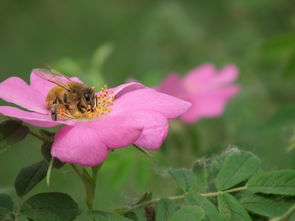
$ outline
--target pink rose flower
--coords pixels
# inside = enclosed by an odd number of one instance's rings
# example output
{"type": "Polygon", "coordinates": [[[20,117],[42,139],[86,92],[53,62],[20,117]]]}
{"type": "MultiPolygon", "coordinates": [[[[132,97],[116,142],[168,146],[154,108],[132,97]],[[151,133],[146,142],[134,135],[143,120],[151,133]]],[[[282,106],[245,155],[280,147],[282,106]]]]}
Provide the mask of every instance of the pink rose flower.
{"type": "Polygon", "coordinates": [[[178,75],[174,73],[167,76],[161,84],[156,89],[160,92],[168,94],[193,103],[190,109],[180,116],[181,120],[186,123],[192,123],[197,121],[202,118],[217,117],[221,115],[230,99],[239,92],[239,87],[232,83],[238,78],[238,71],[236,66],[232,65],[228,65],[218,71],[215,68],[213,64],[204,64],[190,71],[186,76],[182,78],[178,75]]]}
{"type": "MultiPolygon", "coordinates": [[[[108,150],[125,147],[134,144],[149,150],[154,150],[159,148],[167,135],[168,129],[168,119],[177,117],[184,113],[191,105],[190,103],[146,87],[136,82],[124,84],[112,89],[114,93],[114,101],[111,107],[111,112],[101,117],[94,119],[55,121],[51,119],[50,112],[45,104],[46,97],[48,92],[55,84],[47,81],[38,76],[38,72],[42,72],[42,70],[33,70],[30,79],[30,85],[18,77],[11,77],[0,83],[0,98],[8,102],[13,103],[29,111],[9,106],[0,106],[0,114],[21,120],[32,125],[45,128],[60,125],[66,125],[56,133],[52,147],[51,154],[63,162],[78,164],[85,166],[94,166],[103,162],[106,158],[108,154],[108,150]]],[[[81,82],[78,78],[70,78],[74,81],[81,82]]]]}

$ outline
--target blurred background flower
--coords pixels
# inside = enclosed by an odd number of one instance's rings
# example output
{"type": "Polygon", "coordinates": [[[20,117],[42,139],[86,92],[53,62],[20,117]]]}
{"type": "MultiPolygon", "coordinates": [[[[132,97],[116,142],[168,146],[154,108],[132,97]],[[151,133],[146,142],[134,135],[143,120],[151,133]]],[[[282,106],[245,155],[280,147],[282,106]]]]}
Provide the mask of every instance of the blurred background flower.
{"type": "Polygon", "coordinates": [[[233,65],[228,65],[219,71],[215,69],[214,65],[210,64],[205,64],[192,70],[183,78],[175,73],[167,76],[160,85],[156,87],[157,90],[188,101],[192,103],[192,107],[179,118],[186,123],[192,123],[197,121],[202,118],[217,117],[223,113],[228,101],[239,92],[239,86],[232,85],[237,78],[238,74],[237,68],[233,65]]]}
{"type": "MultiPolygon", "coordinates": [[[[108,209],[125,203],[124,195],[135,196],[141,191],[152,190],[153,194],[164,196],[176,189],[174,185],[167,185],[164,168],[178,166],[190,166],[192,159],[222,151],[230,144],[235,144],[241,148],[250,150],[259,156],[267,169],[295,168],[295,151],[286,154],[285,149],[289,144],[288,139],[294,134],[295,110],[295,93],[294,89],[295,77],[295,17],[293,0],[272,0],[250,1],[245,0],[197,1],[193,0],[183,1],[178,0],[170,1],[140,0],[114,1],[46,0],[42,1],[2,0],[0,4],[0,82],[13,75],[29,81],[29,72],[34,68],[45,68],[49,65],[71,76],[78,76],[90,86],[102,87],[106,82],[111,88],[130,78],[136,79],[148,86],[159,85],[168,73],[175,72],[183,75],[194,66],[209,62],[216,65],[218,71],[227,64],[235,64],[239,69],[240,74],[237,84],[243,89],[228,104],[222,116],[217,118],[204,119],[170,134],[163,148],[156,152],[153,160],[149,160],[140,152],[130,148],[113,152],[99,175],[96,208],[108,209]]],[[[14,192],[12,186],[15,176],[20,168],[40,159],[40,141],[27,137],[21,144],[16,145],[0,155],[0,189],[10,194],[14,192]]],[[[69,193],[76,199],[83,199],[79,181],[66,165],[59,173],[53,173],[50,191],[63,191],[69,193]]],[[[31,194],[49,189],[44,185],[38,185],[31,194]]]]}

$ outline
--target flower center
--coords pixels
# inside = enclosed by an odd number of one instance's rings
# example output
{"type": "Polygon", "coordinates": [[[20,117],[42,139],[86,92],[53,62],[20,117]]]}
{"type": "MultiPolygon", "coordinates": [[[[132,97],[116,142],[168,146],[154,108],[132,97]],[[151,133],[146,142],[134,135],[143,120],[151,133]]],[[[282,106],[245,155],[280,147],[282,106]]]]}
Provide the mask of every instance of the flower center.
{"type": "Polygon", "coordinates": [[[100,117],[105,115],[111,112],[111,107],[113,103],[114,99],[114,91],[107,90],[107,85],[106,85],[96,94],[95,99],[95,103],[94,107],[88,106],[86,116],[89,119],[100,117]]]}
{"type": "Polygon", "coordinates": [[[111,112],[111,107],[113,103],[114,99],[114,91],[108,90],[106,89],[109,88],[105,85],[99,92],[95,94],[93,102],[93,106],[89,105],[86,106],[88,107],[80,107],[75,103],[77,102],[71,103],[69,100],[68,103],[63,104],[61,103],[57,103],[53,104],[52,102],[48,104],[49,109],[50,107],[52,119],[55,115],[57,117],[54,119],[65,120],[90,120],[92,119],[101,117],[111,112]]]}

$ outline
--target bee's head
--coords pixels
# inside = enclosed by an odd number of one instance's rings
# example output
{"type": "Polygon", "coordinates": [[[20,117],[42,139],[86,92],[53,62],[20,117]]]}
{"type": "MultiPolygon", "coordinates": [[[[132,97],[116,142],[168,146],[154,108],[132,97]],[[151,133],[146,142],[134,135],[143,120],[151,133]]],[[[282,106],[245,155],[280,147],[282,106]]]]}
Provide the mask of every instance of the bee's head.
{"type": "Polygon", "coordinates": [[[89,104],[92,108],[94,106],[95,94],[94,90],[92,88],[88,88],[86,89],[85,89],[82,96],[82,100],[83,106],[86,106],[86,108],[89,104]]]}

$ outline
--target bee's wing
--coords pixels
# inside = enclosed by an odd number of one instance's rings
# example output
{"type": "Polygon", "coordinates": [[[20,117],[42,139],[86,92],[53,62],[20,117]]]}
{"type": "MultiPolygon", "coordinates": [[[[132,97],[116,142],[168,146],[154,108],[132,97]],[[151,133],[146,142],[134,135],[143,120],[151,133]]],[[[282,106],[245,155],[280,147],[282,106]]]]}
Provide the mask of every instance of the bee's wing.
{"type": "Polygon", "coordinates": [[[45,70],[43,69],[39,69],[39,71],[35,73],[41,78],[57,85],[67,90],[70,90],[69,86],[66,84],[72,81],[71,80],[69,77],[65,76],[62,74],[54,70],[50,71],[45,70]]]}

